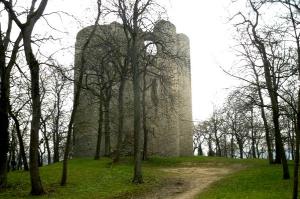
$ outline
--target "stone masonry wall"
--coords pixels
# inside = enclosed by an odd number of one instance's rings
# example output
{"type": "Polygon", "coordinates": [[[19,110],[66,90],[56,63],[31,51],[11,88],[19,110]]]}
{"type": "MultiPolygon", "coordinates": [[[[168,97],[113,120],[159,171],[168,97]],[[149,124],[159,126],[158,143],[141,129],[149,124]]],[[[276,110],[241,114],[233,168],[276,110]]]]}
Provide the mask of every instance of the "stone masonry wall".
{"type": "MultiPolygon", "coordinates": [[[[149,135],[148,151],[150,155],[173,156],[188,156],[192,155],[192,115],[191,92],[190,55],[189,38],[183,34],[176,34],[176,28],[172,23],[163,20],[157,22],[152,33],[145,33],[145,40],[149,40],[157,44],[156,60],[155,65],[151,67],[153,73],[158,73],[162,76],[155,77],[147,74],[146,80],[151,83],[151,88],[146,91],[146,100],[147,124],[149,135]],[[157,45],[162,42],[164,45],[157,45]]],[[[94,93],[84,89],[80,97],[80,101],[78,111],[75,116],[74,127],[74,134],[75,138],[74,149],[74,156],[94,156],[96,147],[98,126],[99,122],[99,97],[95,97],[94,93]]],[[[87,61],[85,67],[86,71],[84,81],[85,84],[90,84],[96,91],[98,87],[92,83],[98,81],[89,72],[99,63],[99,57],[104,54],[107,48],[103,47],[103,39],[107,36],[113,35],[117,39],[119,43],[125,42],[125,36],[121,25],[115,22],[111,23],[112,24],[99,26],[89,48],[85,55],[87,61]]],[[[123,138],[125,153],[131,155],[133,140],[133,94],[131,81],[127,79],[125,89],[124,104],[124,129],[125,133],[123,138]]],[[[115,150],[118,123],[117,100],[117,95],[112,97],[110,104],[111,150],[115,150]]],[[[77,36],[75,58],[75,82],[77,79],[77,73],[80,63],[81,49],[92,28],[91,26],[80,31],[77,36]]],[[[101,145],[101,155],[103,155],[104,147],[104,136],[103,134],[101,145]]],[[[117,90],[118,85],[114,85],[114,90],[117,90]]],[[[127,50],[121,48],[121,52],[127,50]]]]}

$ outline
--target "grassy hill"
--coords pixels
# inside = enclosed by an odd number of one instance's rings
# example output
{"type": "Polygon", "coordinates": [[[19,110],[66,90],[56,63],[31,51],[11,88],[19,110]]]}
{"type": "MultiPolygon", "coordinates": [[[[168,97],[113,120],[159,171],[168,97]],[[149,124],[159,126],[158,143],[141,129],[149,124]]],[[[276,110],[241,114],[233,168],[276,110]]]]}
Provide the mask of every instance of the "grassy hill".
{"type": "MultiPolygon", "coordinates": [[[[282,169],[281,165],[268,165],[267,161],[261,160],[241,160],[240,162],[247,166],[247,168],[232,174],[221,180],[215,183],[203,192],[198,198],[205,199],[216,199],[218,198],[227,199],[288,199],[292,198],[292,180],[282,180],[282,169]]],[[[294,174],[293,173],[293,168],[290,164],[290,175],[294,174]]]]}
{"type": "MultiPolygon", "coordinates": [[[[277,199],[291,198],[292,188],[292,180],[282,180],[280,165],[268,165],[267,161],[263,160],[242,160],[219,158],[198,157],[180,158],[164,158],[154,157],[144,163],[143,170],[145,183],[141,185],[135,185],[131,183],[131,180],[133,168],[131,159],[123,159],[120,164],[112,164],[110,159],[104,158],[98,161],[93,160],[88,158],[71,160],[69,165],[69,178],[67,186],[61,187],[59,183],[61,172],[61,163],[46,166],[41,168],[41,175],[44,186],[48,195],[33,198],[60,198],[66,199],[70,198],[130,198],[131,195],[140,195],[152,189],[157,189],[166,185],[172,176],[160,168],[193,167],[216,167],[221,169],[222,167],[235,168],[236,164],[241,166],[235,173],[227,175],[222,179],[214,183],[203,191],[198,197],[202,199],[221,198],[249,198],[253,199],[268,198],[277,199]]],[[[15,172],[10,172],[8,178],[10,187],[5,191],[0,193],[0,198],[6,199],[15,198],[32,198],[29,194],[30,189],[29,178],[29,173],[17,171],[15,172]]],[[[292,169],[292,164],[289,168],[292,169]]]]}

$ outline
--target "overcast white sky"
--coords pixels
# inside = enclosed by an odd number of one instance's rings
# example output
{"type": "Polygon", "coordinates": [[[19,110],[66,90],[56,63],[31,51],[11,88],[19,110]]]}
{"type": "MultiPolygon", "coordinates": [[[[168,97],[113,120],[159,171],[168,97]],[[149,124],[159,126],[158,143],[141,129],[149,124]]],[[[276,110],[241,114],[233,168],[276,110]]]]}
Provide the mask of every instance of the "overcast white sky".
{"type": "MultiPolygon", "coordinates": [[[[228,9],[231,4],[229,0],[166,0],[158,0],[168,7],[168,14],[171,22],[176,25],[178,33],[184,33],[189,36],[191,47],[192,81],[193,111],[193,120],[201,120],[207,118],[212,112],[214,103],[219,104],[223,101],[226,92],[226,88],[233,86],[235,81],[223,73],[219,66],[225,67],[229,67],[233,64],[234,56],[230,49],[232,45],[232,26],[226,22],[229,16],[228,9]]],[[[84,26],[91,25],[87,21],[93,22],[93,12],[96,0],[51,0],[46,11],[50,12],[59,9],[71,13],[87,22],[84,26]]],[[[72,30],[70,33],[70,28],[66,28],[66,31],[69,31],[69,44],[74,43],[76,34],[81,27],[77,25],[63,24],[64,27],[72,26],[72,30]]]]}
{"type": "Polygon", "coordinates": [[[192,78],[193,112],[193,120],[199,120],[207,118],[213,112],[213,104],[218,104],[222,102],[226,92],[226,88],[231,87],[235,82],[223,72],[219,66],[225,67],[226,68],[232,65],[234,58],[230,48],[233,45],[231,31],[232,33],[232,26],[228,23],[227,23],[229,15],[228,11],[230,4],[231,6],[230,0],[211,0],[207,1],[199,0],[171,0],[171,8],[169,11],[170,20],[176,24],[178,32],[187,34],[190,38],[191,52],[192,78]]]}

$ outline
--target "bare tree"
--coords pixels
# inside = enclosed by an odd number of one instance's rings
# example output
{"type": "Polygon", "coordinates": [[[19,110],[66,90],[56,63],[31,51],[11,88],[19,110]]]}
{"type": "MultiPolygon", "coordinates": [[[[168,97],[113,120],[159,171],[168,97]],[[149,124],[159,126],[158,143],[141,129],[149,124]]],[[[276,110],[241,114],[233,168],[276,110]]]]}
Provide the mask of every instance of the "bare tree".
{"type": "Polygon", "coordinates": [[[0,92],[0,122],[1,120],[0,127],[0,189],[6,187],[7,181],[7,175],[6,177],[7,170],[6,165],[7,167],[7,156],[9,145],[9,134],[8,130],[9,124],[9,101],[10,79],[11,71],[16,61],[16,57],[19,50],[19,46],[22,38],[20,34],[14,43],[12,49],[9,61],[7,62],[7,58],[9,51],[9,44],[11,40],[10,35],[11,35],[13,20],[9,13],[8,16],[8,23],[6,33],[2,32],[1,27],[1,22],[0,25],[0,87],[1,85],[0,92]]]}
{"type": "Polygon", "coordinates": [[[97,0],[97,7],[98,11],[94,26],[83,46],[82,46],[80,58],[80,67],[78,73],[78,78],[75,85],[75,94],[74,98],[73,107],[68,127],[67,137],[64,154],[63,160],[63,164],[62,175],[60,184],[63,186],[66,185],[67,179],[67,175],[68,169],[67,171],[70,149],[72,132],[74,120],[74,117],[76,113],[78,107],[82,86],[83,76],[85,68],[84,68],[86,61],[85,54],[88,47],[92,38],[95,33],[101,14],[101,10],[102,2],[101,0],[97,0]]]}
{"type": "MultiPolygon", "coordinates": [[[[265,2],[254,3],[254,2],[250,0],[246,2],[248,2],[254,19],[252,20],[248,18],[242,13],[236,14],[242,18],[242,21],[236,25],[240,27],[245,26],[245,32],[244,32],[253,46],[256,50],[259,56],[260,61],[262,64],[263,71],[267,91],[271,101],[272,119],[274,127],[275,139],[275,146],[276,152],[275,163],[282,163],[283,169],[283,179],[289,179],[289,174],[285,151],[281,133],[280,134],[279,116],[280,118],[279,99],[278,101],[280,82],[281,76],[279,75],[282,68],[286,66],[286,59],[282,59],[275,56],[276,51],[273,47],[277,45],[278,43],[269,40],[269,43],[262,37],[263,31],[260,36],[259,26],[259,22],[260,16],[259,10],[265,2]]],[[[265,39],[273,35],[271,34],[266,34],[265,39]]]]}
{"type": "Polygon", "coordinates": [[[140,0],[136,0],[132,2],[127,2],[124,0],[119,0],[116,2],[116,6],[118,9],[118,13],[123,23],[124,31],[127,38],[128,44],[128,48],[127,52],[131,64],[133,77],[134,109],[134,160],[135,158],[134,170],[133,183],[143,183],[141,162],[142,158],[141,149],[141,125],[140,118],[141,112],[140,99],[140,77],[139,58],[139,54],[140,46],[139,42],[141,39],[141,34],[140,29],[143,24],[143,18],[153,2],[152,0],[145,0],[147,1],[140,0]]]}
{"type": "Polygon", "coordinates": [[[32,42],[31,38],[33,29],[36,23],[42,15],[46,7],[48,0],[42,0],[37,8],[35,8],[37,2],[34,0],[31,3],[30,9],[25,23],[21,22],[13,7],[12,1],[1,0],[0,2],[4,4],[5,8],[13,20],[21,30],[23,41],[26,60],[30,70],[31,76],[31,86],[32,108],[33,113],[32,116],[31,128],[30,141],[30,165],[31,187],[31,195],[40,195],[44,193],[44,192],[40,178],[38,166],[38,152],[39,132],[41,111],[40,102],[39,79],[39,64],[34,55],[31,46],[32,42]]]}

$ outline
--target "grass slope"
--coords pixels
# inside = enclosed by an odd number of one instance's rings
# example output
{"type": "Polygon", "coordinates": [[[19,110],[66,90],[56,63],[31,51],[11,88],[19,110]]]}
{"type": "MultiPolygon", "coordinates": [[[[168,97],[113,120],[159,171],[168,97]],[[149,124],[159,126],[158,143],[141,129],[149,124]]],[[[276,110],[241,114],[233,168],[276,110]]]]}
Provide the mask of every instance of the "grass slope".
{"type": "MultiPolygon", "coordinates": [[[[215,183],[198,196],[199,199],[242,199],[287,199],[292,198],[292,179],[288,180],[282,180],[282,165],[268,165],[267,161],[263,160],[242,160],[241,163],[245,164],[248,167],[245,169],[230,175],[223,179],[215,183]]],[[[291,176],[293,173],[293,165],[290,164],[289,167],[291,176]]]]}
{"type": "MultiPolygon", "coordinates": [[[[69,162],[69,177],[67,186],[61,187],[59,184],[61,173],[61,163],[54,164],[40,168],[41,178],[48,195],[33,198],[46,198],[69,199],[79,198],[86,199],[84,198],[94,199],[115,197],[129,193],[136,193],[143,192],[159,183],[161,181],[161,177],[151,169],[144,168],[144,179],[145,183],[141,185],[135,185],[131,183],[133,168],[131,163],[127,163],[116,165],[112,165],[110,159],[102,159],[98,161],[87,159],[74,159],[69,162]]],[[[0,194],[0,199],[21,198],[32,198],[34,197],[29,195],[30,189],[29,172],[20,172],[18,171],[9,173],[8,177],[10,188],[0,194]]]]}
{"type": "MultiPolygon", "coordinates": [[[[205,199],[209,199],[226,198],[230,199],[241,198],[256,199],[281,198],[279,199],[291,198],[292,188],[292,180],[282,180],[281,165],[268,165],[267,161],[263,160],[241,160],[209,157],[162,158],[154,157],[144,163],[143,168],[145,184],[139,185],[135,185],[131,183],[133,168],[131,159],[124,159],[121,164],[112,165],[111,160],[103,158],[99,162],[88,158],[71,160],[69,164],[69,178],[67,186],[63,187],[59,186],[59,182],[61,173],[61,163],[54,164],[47,166],[41,168],[41,176],[47,195],[36,197],[29,196],[30,187],[29,172],[10,172],[8,176],[10,188],[0,193],[0,199],[23,198],[45,198],[82,199],[89,198],[93,199],[110,198],[130,198],[131,195],[140,194],[154,187],[162,186],[165,181],[165,175],[159,168],[176,167],[203,166],[222,167],[226,166],[230,167],[237,164],[241,165],[244,169],[228,176],[217,182],[200,194],[198,198],[205,199]]],[[[290,164],[291,171],[293,170],[290,164]]]]}

